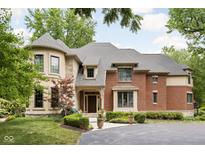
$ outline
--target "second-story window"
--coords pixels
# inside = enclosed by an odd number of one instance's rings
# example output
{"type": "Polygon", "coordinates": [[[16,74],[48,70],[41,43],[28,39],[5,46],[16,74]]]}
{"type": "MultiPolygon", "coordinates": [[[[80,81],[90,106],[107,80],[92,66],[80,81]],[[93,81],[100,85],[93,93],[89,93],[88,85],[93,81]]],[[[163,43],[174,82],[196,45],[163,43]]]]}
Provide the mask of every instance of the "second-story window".
{"type": "Polygon", "coordinates": [[[51,63],[50,67],[51,71],[50,69],[51,73],[55,73],[59,74],[59,57],[53,56],[51,56],[51,63]]]}
{"type": "Polygon", "coordinates": [[[34,62],[37,66],[38,67],[38,71],[43,72],[44,70],[44,58],[42,54],[37,54],[36,56],[35,54],[35,58],[34,62]]]}
{"type": "Polygon", "coordinates": [[[191,84],[191,73],[189,73],[188,76],[188,84],[191,84]]]}
{"type": "Polygon", "coordinates": [[[94,78],[94,68],[87,68],[87,78],[94,78]]]}
{"type": "Polygon", "coordinates": [[[152,83],[154,84],[158,83],[158,76],[157,75],[153,75],[152,78],[152,83]]]}
{"type": "Polygon", "coordinates": [[[132,77],[132,69],[130,68],[118,68],[118,73],[119,81],[131,81],[132,77]]]}

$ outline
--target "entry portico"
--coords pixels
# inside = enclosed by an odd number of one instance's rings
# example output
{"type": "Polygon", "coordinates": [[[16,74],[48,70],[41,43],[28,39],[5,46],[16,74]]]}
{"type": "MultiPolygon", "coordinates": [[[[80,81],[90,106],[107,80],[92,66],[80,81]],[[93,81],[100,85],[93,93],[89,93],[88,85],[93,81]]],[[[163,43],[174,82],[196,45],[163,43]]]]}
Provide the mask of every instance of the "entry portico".
{"type": "Polygon", "coordinates": [[[97,113],[100,109],[104,109],[104,87],[78,87],[76,88],[77,100],[77,104],[76,104],[79,109],[84,113],[97,113]]]}

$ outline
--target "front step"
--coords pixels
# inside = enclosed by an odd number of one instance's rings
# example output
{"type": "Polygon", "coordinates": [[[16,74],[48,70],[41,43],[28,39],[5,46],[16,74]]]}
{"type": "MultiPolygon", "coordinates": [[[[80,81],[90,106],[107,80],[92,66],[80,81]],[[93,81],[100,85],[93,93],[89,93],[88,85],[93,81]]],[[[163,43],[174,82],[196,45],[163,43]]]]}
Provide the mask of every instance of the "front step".
{"type": "Polygon", "coordinates": [[[83,117],[84,116],[91,118],[97,118],[97,113],[83,113],[83,117]]]}

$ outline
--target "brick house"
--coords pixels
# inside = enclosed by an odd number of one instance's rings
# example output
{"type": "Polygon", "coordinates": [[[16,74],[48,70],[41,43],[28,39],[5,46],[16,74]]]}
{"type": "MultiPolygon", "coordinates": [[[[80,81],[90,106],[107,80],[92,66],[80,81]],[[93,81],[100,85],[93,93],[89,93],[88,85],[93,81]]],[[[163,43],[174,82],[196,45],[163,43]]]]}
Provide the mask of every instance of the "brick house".
{"type": "Polygon", "coordinates": [[[59,109],[54,106],[57,99],[52,97],[52,95],[56,91],[52,89],[51,79],[56,79],[63,78],[68,75],[73,75],[74,77],[75,96],[74,97],[75,107],[85,113],[95,113],[101,108],[107,111],[131,111],[135,112],[140,111],[178,111],[189,114],[193,112],[193,96],[192,91],[193,83],[191,75],[191,71],[186,65],[180,65],[176,63],[168,57],[162,54],[142,54],[133,49],[120,49],[109,43],[90,43],[80,48],[74,49],[68,47],[60,40],[55,40],[49,34],[45,34],[30,45],[34,54],[34,62],[41,66],[39,70],[50,80],[42,82],[42,84],[45,88],[44,90],[51,94],[51,101],[45,101],[44,98],[46,94],[36,90],[34,95],[30,99],[31,103],[26,112],[28,114],[52,114],[59,113],[59,109]]]}

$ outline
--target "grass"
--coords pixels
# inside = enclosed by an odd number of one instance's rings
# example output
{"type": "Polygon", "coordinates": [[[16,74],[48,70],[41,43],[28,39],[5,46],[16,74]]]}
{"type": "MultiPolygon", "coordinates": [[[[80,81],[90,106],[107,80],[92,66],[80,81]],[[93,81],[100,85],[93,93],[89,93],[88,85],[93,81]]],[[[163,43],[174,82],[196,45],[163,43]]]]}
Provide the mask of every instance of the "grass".
{"type": "Polygon", "coordinates": [[[77,131],[67,129],[60,127],[60,125],[59,121],[61,121],[60,118],[48,117],[26,117],[24,118],[17,118],[13,120],[5,122],[0,122],[0,144],[4,144],[25,145],[37,145],[42,144],[40,145],[59,144],[76,144],[79,138],[81,133],[77,131]],[[13,136],[14,139],[12,141],[8,141],[5,137],[6,136],[13,136]]]}

